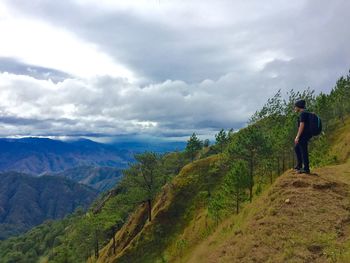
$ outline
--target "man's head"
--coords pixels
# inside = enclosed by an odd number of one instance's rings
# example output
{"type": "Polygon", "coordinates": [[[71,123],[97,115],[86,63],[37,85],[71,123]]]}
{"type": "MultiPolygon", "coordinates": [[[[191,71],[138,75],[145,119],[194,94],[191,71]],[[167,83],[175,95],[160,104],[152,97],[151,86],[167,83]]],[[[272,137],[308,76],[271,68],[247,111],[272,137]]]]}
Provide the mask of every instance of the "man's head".
{"type": "Polygon", "coordinates": [[[297,112],[299,112],[305,109],[306,104],[305,100],[299,100],[295,102],[294,106],[294,110],[297,112]]]}

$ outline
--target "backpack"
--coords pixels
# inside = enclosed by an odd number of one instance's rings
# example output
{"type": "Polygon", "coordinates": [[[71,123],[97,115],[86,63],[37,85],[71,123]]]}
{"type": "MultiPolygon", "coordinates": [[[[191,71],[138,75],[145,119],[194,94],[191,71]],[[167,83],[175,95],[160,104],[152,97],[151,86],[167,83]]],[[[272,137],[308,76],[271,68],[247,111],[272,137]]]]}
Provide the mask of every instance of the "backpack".
{"type": "Polygon", "coordinates": [[[321,134],[322,130],[322,122],[320,118],[314,113],[309,112],[309,132],[312,136],[316,136],[320,134],[321,134]]]}

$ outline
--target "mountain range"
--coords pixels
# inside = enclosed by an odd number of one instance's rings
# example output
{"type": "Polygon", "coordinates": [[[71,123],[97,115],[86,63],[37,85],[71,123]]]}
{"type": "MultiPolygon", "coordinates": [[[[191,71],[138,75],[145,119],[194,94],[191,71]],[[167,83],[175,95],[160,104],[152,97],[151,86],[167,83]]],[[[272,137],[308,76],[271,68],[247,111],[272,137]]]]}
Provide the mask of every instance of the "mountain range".
{"type": "Polygon", "coordinates": [[[115,167],[121,169],[126,168],[130,162],[134,160],[133,155],[147,150],[161,153],[176,150],[182,150],[185,146],[186,142],[167,142],[152,140],[129,138],[123,138],[123,141],[118,141],[107,144],[95,142],[87,139],[71,140],[64,141],[45,138],[34,138],[11,139],[5,138],[0,139],[0,172],[11,171],[15,171],[35,175],[39,175],[51,173],[59,173],[69,169],[88,166],[93,167],[115,167]]]}
{"type": "Polygon", "coordinates": [[[71,168],[61,172],[52,174],[50,175],[63,177],[68,178],[74,181],[82,184],[87,185],[101,192],[106,191],[110,189],[116,185],[122,177],[122,170],[118,168],[114,167],[107,167],[85,166],[71,168]]]}
{"type": "Polygon", "coordinates": [[[150,147],[155,151],[162,152],[176,148],[181,148],[181,143],[149,142],[142,140],[128,139],[124,141],[107,144],[100,143],[85,139],[63,141],[46,138],[28,138],[14,139],[2,138],[0,142],[0,239],[4,239],[10,236],[22,233],[48,219],[59,219],[72,212],[79,206],[87,208],[97,196],[97,193],[107,191],[115,186],[122,177],[122,171],[134,160],[133,155],[150,147]]]}
{"type": "Polygon", "coordinates": [[[66,215],[73,212],[76,208],[80,207],[84,209],[88,207],[97,196],[97,191],[92,188],[62,177],[54,176],[47,176],[35,177],[25,174],[14,172],[10,172],[0,174],[0,240],[12,235],[19,234],[48,219],[57,219],[62,218],[66,215]]]}
{"type": "Polygon", "coordinates": [[[20,139],[0,139],[0,171],[15,171],[28,174],[37,175],[49,173],[61,172],[68,169],[83,166],[105,166],[122,168],[127,166],[132,159],[132,152],[128,150],[118,149],[112,146],[94,142],[90,140],[83,139],[74,141],[62,141],[45,138],[24,138],[20,139]]]}

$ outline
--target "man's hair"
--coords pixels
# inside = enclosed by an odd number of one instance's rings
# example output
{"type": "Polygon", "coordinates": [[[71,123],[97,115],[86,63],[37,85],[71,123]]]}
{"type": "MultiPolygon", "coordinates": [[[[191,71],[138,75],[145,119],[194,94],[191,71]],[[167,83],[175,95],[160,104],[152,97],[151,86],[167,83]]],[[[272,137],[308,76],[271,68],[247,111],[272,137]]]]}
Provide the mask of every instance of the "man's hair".
{"type": "Polygon", "coordinates": [[[305,109],[306,104],[305,100],[300,100],[296,101],[294,105],[299,108],[304,109],[305,109]]]}

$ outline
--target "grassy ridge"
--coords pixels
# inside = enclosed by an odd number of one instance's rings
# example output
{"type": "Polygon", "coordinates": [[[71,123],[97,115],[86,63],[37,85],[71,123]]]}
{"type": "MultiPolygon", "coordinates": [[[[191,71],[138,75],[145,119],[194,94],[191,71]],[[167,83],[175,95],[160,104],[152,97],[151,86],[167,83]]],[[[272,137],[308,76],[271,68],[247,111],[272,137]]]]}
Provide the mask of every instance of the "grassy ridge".
{"type": "MultiPolygon", "coordinates": [[[[252,204],[247,204],[241,214],[237,215],[227,207],[222,210],[219,225],[210,213],[211,202],[206,191],[207,175],[210,170],[207,165],[215,160],[216,164],[220,166],[220,154],[208,158],[199,160],[184,167],[179,175],[173,179],[173,188],[168,185],[157,199],[157,204],[154,208],[155,219],[150,223],[142,223],[141,230],[133,233],[134,237],[129,238],[128,243],[119,248],[118,252],[114,256],[110,243],[104,248],[97,262],[154,262],[218,262],[217,257],[222,257],[222,262],[230,262],[237,257],[243,260],[238,262],[251,262],[251,260],[270,260],[269,255],[276,255],[271,262],[284,262],[291,259],[310,260],[318,257],[312,250],[321,253],[320,260],[331,260],[337,254],[336,258],[346,257],[347,252],[339,254],[346,245],[347,240],[337,245],[336,226],[338,221],[345,222],[350,208],[347,202],[348,188],[348,180],[344,171],[349,169],[349,164],[334,166],[327,166],[317,171],[320,177],[305,177],[306,185],[297,177],[288,173],[277,180],[271,189],[264,192],[262,196],[257,196],[252,204]],[[276,219],[279,209],[287,198],[303,205],[302,207],[286,206],[287,210],[280,212],[285,215],[276,219]],[[310,219],[287,235],[273,234],[279,232],[280,227],[290,229],[295,224],[300,225],[302,219],[310,219]],[[288,244],[282,242],[281,247],[277,247],[273,250],[266,249],[275,243],[276,239],[291,240],[288,244]],[[319,221],[325,223],[309,232],[305,231],[314,223],[319,221]],[[327,180],[333,180],[332,175],[336,177],[335,187],[328,187],[327,180]],[[329,217],[326,211],[336,211],[336,217],[329,217]],[[260,233],[260,227],[265,225],[272,226],[260,233]],[[262,253],[256,255],[250,252],[261,248],[262,253]],[[298,233],[308,233],[309,240],[298,233]],[[318,236],[317,232],[325,230],[326,234],[318,236]],[[259,242],[253,238],[256,234],[260,236],[259,242]],[[305,213],[313,206],[317,207],[310,210],[310,214],[305,213]],[[302,195],[303,199],[295,199],[302,195]],[[295,187],[294,193],[290,187],[295,187]],[[250,233],[246,237],[243,233],[250,233]],[[327,207],[323,202],[329,203],[327,207]],[[232,250],[227,248],[236,247],[232,250]],[[303,251],[298,254],[298,250],[303,251]]],[[[340,163],[349,156],[350,147],[346,147],[350,141],[350,121],[348,117],[345,122],[334,124],[334,130],[326,135],[325,140],[329,146],[327,150],[327,158],[331,156],[327,163],[331,161],[340,163]]],[[[225,173],[223,170],[216,178],[211,195],[214,196],[220,193],[220,184],[225,173]]],[[[263,188],[269,189],[270,187],[265,180],[263,188]]],[[[317,151],[317,141],[311,151],[317,151]]],[[[124,225],[124,233],[128,231],[128,225],[124,225]]],[[[115,236],[119,239],[124,236],[119,233],[115,236]]],[[[137,220],[131,224],[139,225],[137,220]]],[[[255,191],[259,188],[256,184],[255,191]]],[[[94,263],[94,258],[89,260],[94,263]]]]}
{"type": "MultiPolygon", "coordinates": [[[[216,155],[195,162],[184,167],[176,178],[169,184],[164,187],[163,192],[159,195],[153,208],[154,220],[150,222],[145,222],[146,218],[141,216],[135,216],[145,211],[142,206],[136,211],[134,216],[125,225],[120,232],[116,234],[116,239],[123,244],[118,247],[116,255],[112,255],[111,242],[104,248],[98,262],[113,262],[114,258],[118,258],[118,262],[153,262],[165,260],[169,255],[176,256],[182,251],[181,246],[187,246],[178,241],[185,226],[189,225],[193,218],[204,206],[203,201],[208,198],[206,185],[208,178],[203,174],[212,171],[216,171],[209,168],[219,164],[219,157],[216,155]],[[130,226],[143,226],[140,232],[130,231],[130,226]],[[125,234],[127,231],[135,236],[128,238],[125,234]],[[175,242],[175,249],[172,247],[175,242]],[[122,242],[126,240],[130,242],[122,242]]],[[[222,175],[214,172],[208,175],[214,177],[218,182],[222,175]]]]}
{"type": "Polygon", "coordinates": [[[348,197],[350,192],[349,178],[345,181],[341,179],[345,171],[350,171],[350,163],[316,169],[318,176],[298,175],[288,172],[276,180],[273,186],[254,202],[246,206],[242,215],[229,217],[214,235],[191,252],[184,262],[314,262],[349,262],[350,258],[349,235],[350,201],[348,197]]]}

